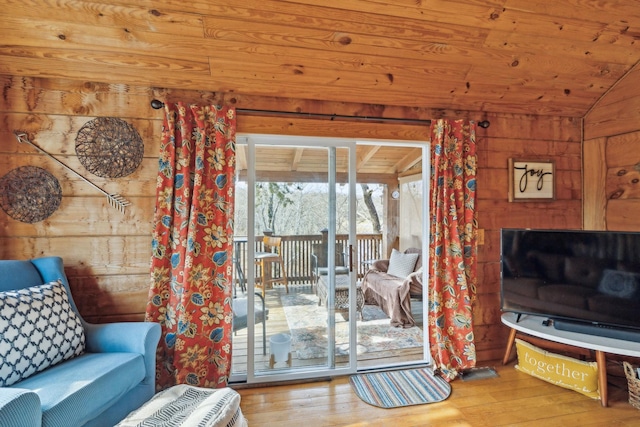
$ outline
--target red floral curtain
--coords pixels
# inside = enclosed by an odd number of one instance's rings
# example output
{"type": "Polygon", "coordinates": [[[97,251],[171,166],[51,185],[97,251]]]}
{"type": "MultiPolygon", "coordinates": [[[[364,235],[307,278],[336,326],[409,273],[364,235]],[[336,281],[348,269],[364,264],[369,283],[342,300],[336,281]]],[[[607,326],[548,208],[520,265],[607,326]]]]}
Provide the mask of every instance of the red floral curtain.
{"type": "Polygon", "coordinates": [[[428,317],[431,355],[436,368],[446,380],[453,380],[461,370],[475,367],[476,357],[472,319],[472,302],[475,297],[477,278],[476,269],[477,247],[477,216],[475,208],[476,194],[476,123],[464,120],[439,120],[431,122],[431,164],[429,274],[430,281],[428,317]]]}
{"type": "Polygon", "coordinates": [[[196,386],[214,388],[225,386],[230,372],[231,356],[231,334],[232,250],[235,150],[235,108],[166,103],[157,182],[157,195],[152,244],[151,284],[145,320],[161,323],[162,334],[157,353],[157,389],[161,390],[175,384],[188,384],[196,386]]]}

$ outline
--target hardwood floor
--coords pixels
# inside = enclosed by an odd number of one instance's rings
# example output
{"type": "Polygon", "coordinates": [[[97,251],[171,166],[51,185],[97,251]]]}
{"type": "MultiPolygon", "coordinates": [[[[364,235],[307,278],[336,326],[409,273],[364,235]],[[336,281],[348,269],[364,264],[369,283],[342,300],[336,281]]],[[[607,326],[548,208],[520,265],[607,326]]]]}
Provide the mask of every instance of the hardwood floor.
{"type": "Polygon", "coordinates": [[[368,405],[359,399],[352,390],[347,377],[341,377],[328,381],[300,384],[250,388],[237,388],[242,397],[241,408],[251,426],[302,426],[306,427],[345,426],[474,426],[484,427],[509,426],[528,427],[539,426],[550,427],[581,426],[640,426],[640,411],[627,403],[626,381],[618,365],[610,367],[609,407],[603,408],[599,401],[539,380],[514,369],[514,363],[504,366],[497,362],[481,365],[496,367],[500,378],[480,379],[464,382],[458,379],[451,383],[452,391],[451,396],[443,402],[395,409],[383,409],[368,405]]]}
{"type": "MultiPolygon", "coordinates": [[[[598,400],[593,400],[578,393],[544,382],[514,369],[514,363],[504,366],[497,362],[481,364],[496,368],[500,378],[484,379],[465,382],[459,379],[451,383],[453,392],[445,402],[394,409],[383,409],[371,406],[360,400],[352,390],[347,377],[338,377],[328,381],[299,384],[254,387],[245,385],[232,385],[242,396],[241,406],[250,426],[300,426],[309,427],[342,426],[445,426],[478,427],[512,426],[525,427],[542,426],[546,427],[583,426],[640,426],[640,411],[629,405],[624,374],[620,362],[609,361],[609,407],[603,408],[598,400]]],[[[278,287],[267,292],[267,304],[270,309],[268,324],[268,335],[289,329],[279,300],[285,290],[278,287]]],[[[234,336],[234,362],[241,366],[246,362],[246,329],[234,336]]],[[[375,356],[378,363],[389,357],[394,361],[404,360],[401,354],[380,354],[375,356]]],[[[308,287],[290,286],[290,292],[312,292],[308,287]]],[[[257,360],[262,363],[261,335],[257,341],[257,360]]],[[[294,366],[299,366],[304,362],[294,359],[294,366]]],[[[359,366],[367,366],[367,361],[359,360],[359,366]]],[[[408,355],[407,360],[416,360],[414,356],[408,355]]]]}

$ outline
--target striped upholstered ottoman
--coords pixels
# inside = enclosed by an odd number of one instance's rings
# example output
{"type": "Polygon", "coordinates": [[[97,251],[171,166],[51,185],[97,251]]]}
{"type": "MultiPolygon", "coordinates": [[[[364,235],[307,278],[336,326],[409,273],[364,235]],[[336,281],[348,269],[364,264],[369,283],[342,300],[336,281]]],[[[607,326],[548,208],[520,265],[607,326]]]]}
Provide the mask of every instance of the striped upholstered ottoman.
{"type": "Polygon", "coordinates": [[[201,388],[185,385],[176,385],[157,394],[140,408],[132,412],[115,427],[180,427],[216,427],[221,426],[244,427],[248,425],[240,408],[240,395],[234,390],[230,388],[214,389],[201,388]]]}

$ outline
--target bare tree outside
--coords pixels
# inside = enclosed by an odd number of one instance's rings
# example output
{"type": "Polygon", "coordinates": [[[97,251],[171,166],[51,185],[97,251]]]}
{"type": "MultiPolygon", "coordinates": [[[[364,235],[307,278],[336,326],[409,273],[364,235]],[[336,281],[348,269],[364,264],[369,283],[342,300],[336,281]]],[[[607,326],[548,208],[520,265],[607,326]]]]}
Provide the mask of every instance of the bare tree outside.
{"type": "Polygon", "coordinates": [[[361,187],[363,195],[363,200],[368,212],[371,223],[373,230],[376,234],[381,232],[381,225],[378,214],[376,206],[373,199],[374,190],[370,188],[368,184],[362,183],[361,187]]]}
{"type": "Polygon", "coordinates": [[[277,230],[278,220],[277,222],[278,214],[293,203],[292,195],[293,191],[290,184],[268,182],[266,183],[257,183],[255,192],[256,200],[255,208],[256,212],[256,220],[259,215],[265,230],[269,230],[276,234],[280,232],[277,230]]]}
{"type": "MultiPolygon", "coordinates": [[[[256,185],[255,218],[256,234],[269,230],[278,235],[309,235],[318,234],[320,230],[328,228],[328,185],[324,183],[271,183],[263,182],[256,185]]],[[[383,185],[373,184],[362,184],[356,195],[357,232],[362,233],[379,233],[381,228],[379,213],[382,205],[383,185]]],[[[240,182],[236,184],[235,233],[240,236],[247,235],[247,183],[240,182]]],[[[348,209],[348,194],[345,186],[339,186],[336,190],[336,232],[347,233],[349,224],[348,209]]]]}

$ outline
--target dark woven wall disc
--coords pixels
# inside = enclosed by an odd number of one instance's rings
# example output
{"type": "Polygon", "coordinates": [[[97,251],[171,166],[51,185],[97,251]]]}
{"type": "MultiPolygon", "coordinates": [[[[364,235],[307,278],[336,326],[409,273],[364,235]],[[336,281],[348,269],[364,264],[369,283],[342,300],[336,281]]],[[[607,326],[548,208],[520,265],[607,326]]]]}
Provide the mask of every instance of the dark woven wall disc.
{"type": "Polygon", "coordinates": [[[135,171],[143,159],[144,149],[142,138],[132,125],[123,120],[116,118],[103,117],[94,119],[86,123],[79,131],[76,138],[76,153],[80,161],[88,171],[100,177],[113,178],[119,178],[129,175],[135,171]]]}
{"type": "Polygon", "coordinates": [[[8,215],[16,220],[27,223],[35,223],[45,219],[55,212],[61,203],[62,193],[60,185],[57,179],[47,171],[41,168],[32,166],[24,166],[12,170],[0,179],[0,206],[8,215]]]}

